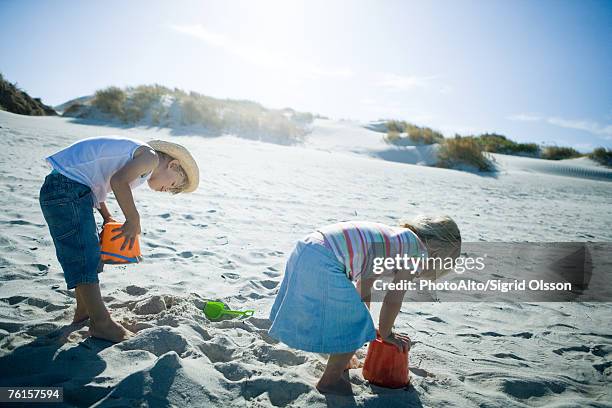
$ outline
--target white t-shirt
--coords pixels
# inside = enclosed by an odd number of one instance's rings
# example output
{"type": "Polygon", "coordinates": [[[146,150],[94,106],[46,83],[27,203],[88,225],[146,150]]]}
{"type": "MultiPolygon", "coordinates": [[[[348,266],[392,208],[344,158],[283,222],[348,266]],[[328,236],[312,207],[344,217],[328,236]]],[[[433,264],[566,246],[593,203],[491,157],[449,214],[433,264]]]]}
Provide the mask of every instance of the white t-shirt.
{"type": "MultiPolygon", "coordinates": [[[[90,187],[96,199],[96,207],[99,207],[99,203],[106,200],[107,194],[111,191],[110,180],[113,175],[132,159],[136,149],[142,146],[149,146],[145,143],[134,139],[117,136],[103,136],[83,139],[46,158],[47,162],[58,172],[73,180],[90,187]]],[[[148,173],[139,177],[129,184],[132,189],[144,183],[152,173],[148,173]]]]}

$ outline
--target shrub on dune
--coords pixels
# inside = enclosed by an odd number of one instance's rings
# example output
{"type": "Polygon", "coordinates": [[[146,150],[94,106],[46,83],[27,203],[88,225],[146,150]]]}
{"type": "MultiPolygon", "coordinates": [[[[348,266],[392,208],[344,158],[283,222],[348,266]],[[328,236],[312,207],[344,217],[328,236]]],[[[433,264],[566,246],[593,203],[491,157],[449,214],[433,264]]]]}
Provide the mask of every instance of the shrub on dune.
{"type": "Polygon", "coordinates": [[[612,149],[607,149],[603,147],[598,147],[588,156],[592,159],[599,163],[608,167],[612,167],[612,149]]]}
{"type": "Polygon", "coordinates": [[[427,127],[420,127],[409,123],[406,127],[406,131],[410,140],[417,144],[423,144],[428,145],[430,144],[441,143],[444,139],[443,135],[439,132],[427,127]]]}
{"type": "Polygon", "coordinates": [[[385,141],[388,143],[395,144],[400,144],[398,143],[401,138],[400,133],[394,130],[389,130],[386,135],[385,137],[385,141]]]}
{"type": "Polygon", "coordinates": [[[190,95],[181,98],[180,101],[182,115],[181,116],[181,125],[201,125],[206,127],[211,130],[217,130],[221,129],[221,119],[216,109],[211,105],[199,102],[197,98],[190,95]]]}
{"type": "Polygon", "coordinates": [[[439,132],[427,127],[421,127],[404,121],[390,120],[385,123],[387,134],[384,139],[388,143],[398,145],[429,145],[437,143],[441,143],[444,139],[443,135],[439,132]],[[407,136],[402,136],[403,133],[407,136]]]}
{"type": "Polygon", "coordinates": [[[171,91],[167,88],[157,84],[152,86],[139,86],[135,88],[127,88],[127,96],[124,100],[124,109],[122,117],[125,122],[134,123],[143,119],[152,108],[154,104],[158,103],[162,97],[162,96],[171,91]]]}
{"type": "Polygon", "coordinates": [[[126,93],[120,88],[111,86],[111,87],[96,91],[92,104],[94,107],[98,108],[101,112],[106,113],[117,118],[123,118],[124,114],[124,102],[126,101],[127,97],[126,93]]]}
{"type": "Polygon", "coordinates": [[[547,146],[542,150],[541,158],[551,160],[560,160],[581,157],[582,155],[576,150],[570,147],[547,146]]]}
{"type": "Polygon", "coordinates": [[[294,142],[307,133],[309,124],[314,120],[314,114],[297,112],[292,109],[268,109],[253,101],[243,100],[218,99],[195,92],[186,92],[178,88],[170,89],[157,84],[125,88],[109,87],[96,92],[89,107],[82,104],[72,109],[67,109],[64,115],[82,118],[95,117],[96,110],[129,124],[148,124],[158,126],[193,126],[203,128],[214,133],[231,133],[248,138],[266,140],[272,139],[277,142],[288,143],[294,142]]]}
{"type": "Polygon", "coordinates": [[[514,155],[523,155],[537,157],[540,153],[540,147],[534,143],[518,143],[508,139],[503,135],[492,133],[486,133],[478,136],[476,139],[486,152],[507,154],[514,155]]]}
{"type": "Polygon", "coordinates": [[[493,169],[491,161],[486,157],[480,144],[471,136],[464,137],[457,136],[452,139],[445,139],[440,145],[438,152],[438,167],[451,168],[458,167],[463,165],[472,166],[481,171],[489,171],[493,169]]]}

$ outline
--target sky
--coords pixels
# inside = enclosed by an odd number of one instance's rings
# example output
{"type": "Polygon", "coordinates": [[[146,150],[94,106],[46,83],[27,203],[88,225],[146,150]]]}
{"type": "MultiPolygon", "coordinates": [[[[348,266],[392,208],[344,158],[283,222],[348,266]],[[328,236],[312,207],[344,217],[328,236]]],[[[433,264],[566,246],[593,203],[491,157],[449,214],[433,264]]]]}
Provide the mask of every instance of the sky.
{"type": "Polygon", "coordinates": [[[387,118],[399,119],[441,130],[446,136],[498,132],[516,141],[573,146],[584,152],[599,146],[612,147],[612,1],[577,0],[397,1],[317,1],[107,1],[103,2],[0,0],[0,72],[10,81],[47,104],[56,105],[111,85],[123,87],[157,83],[218,97],[255,100],[270,108],[290,107],[331,117],[365,121],[387,118]]]}

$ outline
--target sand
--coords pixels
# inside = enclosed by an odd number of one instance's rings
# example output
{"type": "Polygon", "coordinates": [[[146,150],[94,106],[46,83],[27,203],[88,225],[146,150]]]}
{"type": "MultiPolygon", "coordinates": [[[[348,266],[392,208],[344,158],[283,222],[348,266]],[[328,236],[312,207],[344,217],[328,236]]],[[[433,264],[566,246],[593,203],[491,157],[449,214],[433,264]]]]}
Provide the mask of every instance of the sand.
{"type": "MultiPolygon", "coordinates": [[[[51,385],[64,387],[64,406],[295,406],[356,406],[379,407],[410,406],[611,406],[612,305],[608,303],[406,303],[396,323],[397,330],[410,334],[414,344],[410,354],[412,384],[408,389],[388,390],[368,384],[359,369],[350,371],[354,397],[325,397],[313,387],[324,366],[325,356],[291,349],[267,336],[267,316],[282,276],[285,261],[296,241],[317,226],[341,220],[365,219],[393,224],[419,213],[448,213],[457,220],[465,241],[612,241],[612,190],[607,170],[589,161],[553,163],[495,154],[500,172],[486,175],[400,163],[379,153],[389,150],[379,134],[352,122],[317,120],[304,145],[283,146],[229,137],[174,136],[170,130],[85,125],[65,118],[24,117],[0,111],[0,135],[5,145],[0,154],[0,385],[51,385]],[[100,276],[103,296],[113,316],[138,334],[133,339],[117,345],[86,337],[87,325],[69,326],[75,303],[73,291],[67,291],[36,197],[48,169],[41,158],[80,138],[114,133],[141,139],[175,138],[190,149],[201,165],[201,188],[192,195],[169,196],[140,188],[134,192],[144,231],[141,241],[144,263],[128,266],[107,266],[100,276]],[[255,309],[254,317],[210,323],[201,312],[207,299],[222,300],[235,309],[255,309]]],[[[405,161],[428,162],[428,152],[416,152],[405,161]]],[[[120,217],[118,205],[112,200],[109,207],[120,217]]],[[[373,305],[375,320],[380,306],[373,305]]]]}

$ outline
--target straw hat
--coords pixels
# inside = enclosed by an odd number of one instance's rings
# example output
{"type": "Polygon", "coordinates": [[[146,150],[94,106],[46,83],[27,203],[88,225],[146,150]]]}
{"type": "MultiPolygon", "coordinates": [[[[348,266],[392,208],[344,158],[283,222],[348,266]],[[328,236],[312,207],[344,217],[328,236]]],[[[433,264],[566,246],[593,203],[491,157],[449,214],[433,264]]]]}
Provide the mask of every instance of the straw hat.
{"type": "Polygon", "coordinates": [[[178,144],[161,140],[153,140],[148,142],[148,145],[155,150],[166,154],[179,161],[180,165],[184,170],[187,177],[187,182],[182,192],[192,192],[196,190],[199,184],[199,169],[195,160],[186,148],[178,144]]]}

